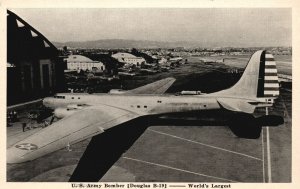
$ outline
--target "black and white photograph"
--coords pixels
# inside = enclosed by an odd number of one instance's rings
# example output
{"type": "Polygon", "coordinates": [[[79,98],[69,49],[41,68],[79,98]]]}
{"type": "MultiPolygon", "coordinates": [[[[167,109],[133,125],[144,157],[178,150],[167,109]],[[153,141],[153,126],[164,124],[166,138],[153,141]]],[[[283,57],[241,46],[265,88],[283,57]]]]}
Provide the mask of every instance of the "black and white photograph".
{"type": "Polygon", "coordinates": [[[198,7],[194,8],[142,7],[117,8],[53,7],[5,7],[6,23],[6,108],[6,125],[5,174],[4,183],[68,182],[71,188],[86,188],[88,183],[108,183],[101,188],[231,188],[233,183],[292,183],[292,95],[293,87],[292,66],[293,58],[292,23],[293,8],[289,7],[198,7]]]}

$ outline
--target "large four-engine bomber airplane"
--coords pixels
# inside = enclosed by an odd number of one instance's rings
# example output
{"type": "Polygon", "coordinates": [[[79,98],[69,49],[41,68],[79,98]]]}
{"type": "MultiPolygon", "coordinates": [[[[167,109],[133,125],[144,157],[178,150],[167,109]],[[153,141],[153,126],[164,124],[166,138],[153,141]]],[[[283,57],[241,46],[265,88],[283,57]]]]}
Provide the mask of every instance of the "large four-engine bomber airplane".
{"type": "MultiPolygon", "coordinates": [[[[54,108],[54,114],[58,117],[63,119],[58,121],[10,147],[7,151],[7,163],[19,163],[29,161],[66,147],[67,146],[110,130],[124,123],[142,116],[153,115],[176,112],[202,111],[211,110],[225,110],[250,114],[254,113],[256,107],[266,107],[271,106],[279,95],[279,87],[276,64],[272,55],[262,51],[257,51],[252,55],[242,76],[238,82],[230,88],[217,92],[209,94],[181,95],[169,95],[163,94],[174,82],[175,78],[167,78],[135,89],[122,92],[118,94],[92,94],[68,93],[58,94],[53,97],[48,97],[43,100],[43,104],[48,107],[54,108]]],[[[124,135],[129,134],[124,131],[124,135]]],[[[244,127],[241,123],[240,127],[244,127]]],[[[111,144],[103,144],[108,146],[111,144]]]]}

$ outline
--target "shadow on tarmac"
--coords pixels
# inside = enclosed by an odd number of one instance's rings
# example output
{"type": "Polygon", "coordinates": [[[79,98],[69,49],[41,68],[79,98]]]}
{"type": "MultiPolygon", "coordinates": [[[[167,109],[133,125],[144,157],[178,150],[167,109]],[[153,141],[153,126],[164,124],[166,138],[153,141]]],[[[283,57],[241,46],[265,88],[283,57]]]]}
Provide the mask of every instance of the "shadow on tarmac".
{"type": "Polygon", "coordinates": [[[213,111],[208,111],[204,113],[200,112],[178,113],[166,114],[158,116],[147,116],[139,118],[109,129],[100,135],[93,137],[80,160],[69,181],[72,182],[98,182],[106,173],[115,162],[120,158],[122,154],[126,152],[143,133],[149,126],[161,125],[184,126],[228,126],[236,136],[243,138],[254,139],[259,138],[263,125],[273,126],[277,126],[283,123],[283,118],[279,116],[263,116],[255,119],[252,115],[240,113],[213,111]]]}

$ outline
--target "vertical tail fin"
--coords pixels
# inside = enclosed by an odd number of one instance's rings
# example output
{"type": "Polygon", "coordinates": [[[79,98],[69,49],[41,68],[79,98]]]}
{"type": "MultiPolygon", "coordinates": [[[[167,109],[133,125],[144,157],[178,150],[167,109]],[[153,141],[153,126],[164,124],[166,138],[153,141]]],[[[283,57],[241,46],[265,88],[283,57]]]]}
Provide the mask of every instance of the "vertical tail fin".
{"type": "Polygon", "coordinates": [[[267,102],[273,102],[273,100],[279,96],[279,84],[278,80],[276,64],[272,55],[261,50],[254,53],[250,59],[240,80],[233,86],[231,88],[214,93],[213,95],[218,95],[234,97],[243,97],[252,99],[263,98],[267,102]]]}

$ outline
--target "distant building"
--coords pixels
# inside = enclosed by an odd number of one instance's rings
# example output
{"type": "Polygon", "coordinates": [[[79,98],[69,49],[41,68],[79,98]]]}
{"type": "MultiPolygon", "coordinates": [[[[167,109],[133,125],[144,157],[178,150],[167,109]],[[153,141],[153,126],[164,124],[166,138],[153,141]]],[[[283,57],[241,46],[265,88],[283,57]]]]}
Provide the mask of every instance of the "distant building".
{"type": "Polygon", "coordinates": [[[102,62],[98,61],[94,61],[84,56],[80,55],[68,55],[70,56],[66,59],[67,61],[67,69],[70,70],[78,70],[101,71],[103,72],[105,70],[105,66],[102,62]]]}
{"type": "Polygon", "coordinates": [[[144,64],[146,63],[145,59],[141,57],[137,57],[129,53],[120,53],[122,52],[114,54],[111,56],[116,59],[120,62],[128,64],[131,64],[136,66],[139,67],[144,64]]]}
{"type": "Polygon", "coordinates": [[[125,63],[121,63],[117,60],[115,58],[111,57],[111,55],[107,53],[108,54],[98,53],[89,53],[85,55],[93,60],[99,61],[103,63],[105,67],[105,73],[109,75],[117,75],[118,69],[120,67],[124,66],[125,63]]]}
{"type": "Polygon", "coordinates": [[[152,57],[152,56],[147,54],[147,53],[142,52],[134,48],[132,49],[131,50],[131,54],[137,57],[139,57],[144,58],[146,63],[157,63],[158,61],[157,59],[152,57]]]}
{"type": "Polygon", "coordinates": [[[183,60],[182,57],[173,57],[175,58],[170,58],[170,60],[168,61],[175,62],[179,62],[183,60]]]}
{"type": "Polygon", "coordinates": [[[9,105],[39,98],[58,92],[64,91],[65,87],[64,76],[64,70],[66,66],[65,62],[63,62],[63,57],[60,57],[57,48],[44,36],[21,18],[9,10],[7,12],[7,104],[9,105]]]}
{"type": "Polygon", "coordinates": [[[162,57],[158,62],[160,64],[166,64],[168,60],[166,58],[162,57]]]}

